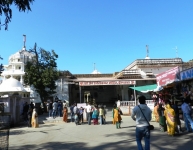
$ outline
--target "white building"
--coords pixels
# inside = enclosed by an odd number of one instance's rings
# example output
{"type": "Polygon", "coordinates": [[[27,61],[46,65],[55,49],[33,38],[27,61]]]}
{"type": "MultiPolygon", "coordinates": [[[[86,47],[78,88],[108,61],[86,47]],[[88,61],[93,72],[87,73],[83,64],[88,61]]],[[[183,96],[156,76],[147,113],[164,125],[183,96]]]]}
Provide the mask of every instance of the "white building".
{"type": "MultiPolygon", "coordinates": [[[[34,55],[30,53],[26,50],[25,45],[21,50],[10,56],[8,61],[8,65],[4,65],[4,70],[1,75],[3,81],[1,82],[4,82],[4,80],[7,80],[11,78],[17,79],[21,84],[22,85],[24,84],[23,79],[24,74],[25,76],[25,65],[28,61],[32,61],[32,58],[34,55]]],[[[40,99],[38,94],[34,91],[33,87],[25,86],[24,87],[25,91],[30,93],[31,101],[36,102],[40,102],[40,99]]]]}
{"type": "MultiPolygon", "coordinates": [[[[12,78],[17,79],[21,84],[26,92],[30,93],[30,100],[35,103],[41,103],[40,97],[38,93],[35,90],[33,86],[24,86],[24,83],[23,78],[25,74],[25,66],[28,61],[32,61],[32,59],[34,56],[34,54],[30,53],[26,50],[25,43],[25,39],[23,48],[14,54],[10,56],[8,61],[8,65],[4,65],[4,70],[1,75],[0,78],[2,81],[1,80],[0,85],[6,80],[8,80],[12,78]]],[[[57,87],[56,90],[56,94],[52,95],[54,99],[56,96],[60,99],[58,100],[69,100],[68,89],[68,83],[65,78],[62,78],[57,81],[56,82],[57,87]]],[[[0,95],[1,97],[5,97],[9,95],[5,95],[1,94],[6,92],[3,91],[9,91],[9,89],[5,89],[1,92],[0,90],[0,95]]],[[[10,85],[12,85],[12,83],[10,83],[11,79],[9,82],[10,85]]]]}

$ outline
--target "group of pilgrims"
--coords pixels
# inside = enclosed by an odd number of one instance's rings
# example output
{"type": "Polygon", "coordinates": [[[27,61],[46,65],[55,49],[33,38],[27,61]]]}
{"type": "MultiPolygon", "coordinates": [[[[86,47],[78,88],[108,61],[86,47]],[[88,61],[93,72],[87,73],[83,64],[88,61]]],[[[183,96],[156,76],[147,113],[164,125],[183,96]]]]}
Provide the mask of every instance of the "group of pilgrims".
{"type": "Polygon", "coordinates": [[[39,127],[38,118],[38,114],[36,108],[35,108],[33,103],[31,102],[29,105],[26,101],[23,106],[22,117],[23,115],[23,119],[26,123],[27,121],[28,127],[36,128],[39,127]]]}
{"type": "MultiPolygon", "coordinates": [[[[71,118],[70,120],[71,122],[75,122],[76,125],[80,125],[84,123],[85,119],[87,120],[88,125],[94,124],[92,125],[105,125],[106,123],[106,116],[107,112],[104,105],[103,104],[97,105],[92,105],[89,103],[84,107],[77,107],[76,103],[74,103],[70,108],[70,114],[71,118]],[[85,118],[84,117],[84,111],[86,115],[85,118]]],[[[112,118],[112,123],[115,124],[117,129],[121,128],[121,123],[122,117],[121,119],[122,112],[119,106],[118,108],[116,103],[114,106],[112,110],[112,114],[113,120],[112,118]]],[[[65,122],[67,122],[66,120],[65,122]]]]}
{"type": "MultiPolygon", "coordinates": [[[[104,125],[107,123],[106,120],[106,116],[107,112],[104,105],[103,104],[97,105],[92,105],[88,102],[86,106],[77,107],[77,103],[72,104],[68,110],[68,106],[60,101],[55,100],[54,102],[50,101],[46,104],[49,117],[54,119],[57,117],[62,117],[62,121],[66,123],[70,122],[74,122],[76,125],[80,125],[86,123],[89,125],[93,124],[94,125],[104,125]],[[68,119],[69,114],[70,114],[70,118],[68,119]]],[[[38,120],[38,114],[37,109],[32,102],[29,104],[25,102],[22,113],[24,121],[28,122],[28,127],[38,128],[39,127],[38,120]]],[[[112,124],[116,125],[116,128],[119,129],[121,128],[121,123],[122,117],[121,119],[122,112],[120,108],[117,104],[114,104],[112,111],[112,124]]]]}
{"type": "Polygon", "coordinates": [[[173,136],[176,134],[179,134],[185,131],[182,129],[181,122],[180,118],[183,118],[187,132],[192,132],[193,130],[193,121],[191,115],[192,110],[190,105],[188,97],[184,98],[183,101],[182,105],[178,106],[179,101],[176,100],[175,101],[173,96],[168,96],[164,97],[163,95],[154,93],[152,97],[154,101],[154,108],[152,114],[153,117],[152,118],[153,120],[159,123],[160,131],[165,132],[167,131],[168,135],[173,136]],[[182,117],[180,117],[180,108],[182,111],[182,117]]]}

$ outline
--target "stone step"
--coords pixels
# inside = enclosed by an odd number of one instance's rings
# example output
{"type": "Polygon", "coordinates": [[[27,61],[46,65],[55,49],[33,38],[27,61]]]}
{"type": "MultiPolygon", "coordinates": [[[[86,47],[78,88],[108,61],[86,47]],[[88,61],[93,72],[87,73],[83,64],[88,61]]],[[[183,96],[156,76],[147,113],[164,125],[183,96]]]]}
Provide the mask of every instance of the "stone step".
{"type": "MultiPolygon", "coordinates": [[[[44,123],[56,123],[63,122],[62,119],[62,117],[57,117],[55,118],[51,117],[47,117],[43,120],[41,121],[44,123]]],[[[40,122],[40,121],[39,120],[39,122],[40,122]]]]}

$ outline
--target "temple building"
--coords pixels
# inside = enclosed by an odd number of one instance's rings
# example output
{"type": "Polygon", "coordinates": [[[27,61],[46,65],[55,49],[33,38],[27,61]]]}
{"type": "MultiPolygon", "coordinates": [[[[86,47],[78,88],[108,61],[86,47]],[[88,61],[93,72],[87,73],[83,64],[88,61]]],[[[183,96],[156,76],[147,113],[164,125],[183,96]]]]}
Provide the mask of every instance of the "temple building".
{"type": "MultiPolygon", "coordinates": [[[[70,101],[73,101],[81,103],[86,102],[89,100],[92,101],[93,99],[98,103],[110,103],[119,100],[126,101],[133,100],[131,96],[135,94],[134,93],[133,87],[142,86],[146,85],[147,88],[151,86],[156,84],[156,75],[163,72],[178,66],[181,71],[184,63],[181,58],[161,59],[151,59],[146,57],[145,59],[138,59],[133,62],[123,69],[122,71],[109,74],[71,74],[68,81],[75,83],[68,86],[70,91],[69,93],[70,101]]],[[[151,95],[143,93],[149,100],[151,97],[151,95]]],[[[141,92],[136,90],[137,94],[141,94],[141,92]]]]}
{"type": "MultiPolygon", "coordinates": [[[[60,77],[58,81],[56,81],[57,88],[56,89],[56,94],[53,95],[52,100],[56,97],[61,100],[65,100],[71,103],[84,103],[90,101],[94,101],[97,103],[113,103],[118,100],[126,101],[133,100],[135,94],[136,95],[141,94],[142,90],[134,91],[135,87],[141,86],[145,86],[145,90],[149,90],[149,88],[155,88],[156,82],[156,75],[166,71],[175,67],[179,67],[180,71],[187,69],[193,66],[192,63],[187,62],[183,62],[182,58],[154,59],[150,58],[147,51],[147,56],[143,59],[136,59],[130,64],[124,68],[119,72],[109,73],[107,74],[99,72],[96,68],[94,63],[94,70],[89,74],[73,74],[69,71],[60,71],[60,77]]],[[[40,103],[41,101],[38,95],[33,87],[25,86],[23,84],[23,77],[25,74],[25,63],[32,60],[33,55],[26,50],[25,43],[25,39],[23,48],[14,54],[9,57],[9,64],[4,66],[4,70],[1,75],[3,81],[13,78],[19,81],[24,88],[25,92],[29,93],[30,101],[37,103],[40,103]]],[[[145,92],[146,99],[151,99],[151,95],[145,92]]]]}

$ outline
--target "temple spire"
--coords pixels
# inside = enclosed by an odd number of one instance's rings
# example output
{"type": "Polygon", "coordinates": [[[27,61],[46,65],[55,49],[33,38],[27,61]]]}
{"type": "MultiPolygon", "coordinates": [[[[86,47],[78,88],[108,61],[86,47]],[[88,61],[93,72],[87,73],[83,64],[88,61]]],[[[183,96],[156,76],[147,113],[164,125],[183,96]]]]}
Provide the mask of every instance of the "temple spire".
{"type": "Polygon", "coordinates": [[[26,35],[23,35],[23,40],[24,44],[23,49],[26,50],[26,44],[25,46],[26,42],[26,35]]]}
{"type": "Polygon", "coordinates": [[[146,45],[146,53],[147,51],[146,57],[149,57],[149,47],[150,46],[146,45]]]}
{"type": "Polygon", "coordinates": [[[150,59],[149,56],[149,47],[150,46],[146,45],[146,58],[144,59],[150,59]]]}
{"type": "Polygon", "coordinates": [[[96,70],[96,67],[94,62],[94,70],[96,70]]]}
{"type": "Polygon", "coordinates": [[[176,58],[178,58],[178,50],[177,46],[174,48],[176,52],[176,58]]]}

